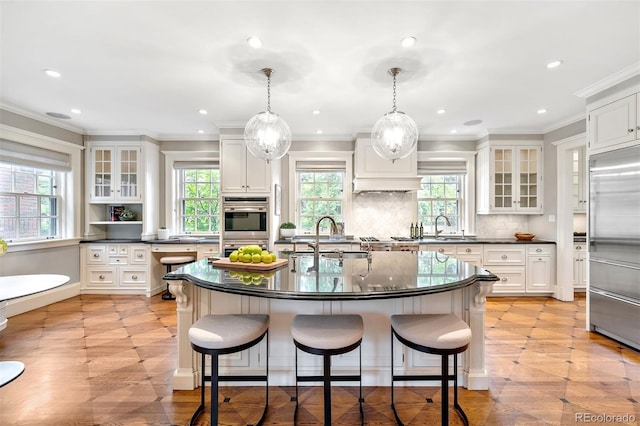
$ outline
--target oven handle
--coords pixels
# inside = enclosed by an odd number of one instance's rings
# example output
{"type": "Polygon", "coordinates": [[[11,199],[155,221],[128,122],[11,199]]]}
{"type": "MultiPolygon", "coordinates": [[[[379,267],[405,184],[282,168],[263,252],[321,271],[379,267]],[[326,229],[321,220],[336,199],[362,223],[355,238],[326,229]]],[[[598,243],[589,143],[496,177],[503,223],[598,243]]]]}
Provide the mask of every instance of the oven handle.
{"type": "Polygon", "coordinates": [[[267,208],[265,207],[253,206],[231,207],[227,206],[229,207],[224,207],[224,211],[227,212],[235,212],[233,211],[242,212],[253,212],[257,211],[262,212],[266,212],[267,208]]]}

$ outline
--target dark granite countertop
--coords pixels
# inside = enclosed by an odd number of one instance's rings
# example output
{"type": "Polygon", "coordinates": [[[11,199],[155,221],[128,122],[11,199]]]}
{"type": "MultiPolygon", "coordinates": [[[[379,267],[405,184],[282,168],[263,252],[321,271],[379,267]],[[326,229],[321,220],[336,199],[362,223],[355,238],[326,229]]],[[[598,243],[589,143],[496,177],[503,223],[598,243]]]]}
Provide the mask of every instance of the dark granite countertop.
{"type": "MultiPolygon", "coordinates": [[[[430,237],[411,240],[421,244],[557,244],[553,241],[534,239],[529,241],[521,240],[517,240],[514,238],[485,238],[467,237],[463,238],[459,237],[448,237],[437,239],[430,237]]],[[[275,244],[303,244],[309,242],[315,242],[315,238],[310,238],[298,237],[293,240],[289,239],[282,239],[275,241],[275,244]]],[[[328,238],[320,238],[319,241],[322,244],[343,244],[360,243],[360,239],[348,240],[332,240],[328,238]]],[[[390,242],[406,243],[408,241],[395,241],[380,238],[381,241],[390,242]]]]}
{"type": "Polygon", "coordinates": [[[80,243],[92,243],[115,244],[133,244],[137,243],[152,244],[219,244],[219,238],[195,237],[185,237],[183,238],[172,238],[165,240],[152,240],[130,239],[109,239],[87,240],[81,240],[80,243]]]}
{"type": "Polygon", "coordinates": [[[247,271],[214,267],[205,259],[185,265],[170,273],[164,275],[163,280],[184,280],[202,288],[234,294],[279,299],[304,300],[369,300],[419,296],[456,290],[481,282],[497,281],[498,277],[484,269],[448,256],[443,256],[435,252],[417,252],[372,252],[371,257],[349,258],[339,259],[334,257],[320,256],[317,268],[312,268],[314,261],[313,255],[280,253],[281,258],[288,258],[288,263],[279,269],[270,271],[247,271]]]}

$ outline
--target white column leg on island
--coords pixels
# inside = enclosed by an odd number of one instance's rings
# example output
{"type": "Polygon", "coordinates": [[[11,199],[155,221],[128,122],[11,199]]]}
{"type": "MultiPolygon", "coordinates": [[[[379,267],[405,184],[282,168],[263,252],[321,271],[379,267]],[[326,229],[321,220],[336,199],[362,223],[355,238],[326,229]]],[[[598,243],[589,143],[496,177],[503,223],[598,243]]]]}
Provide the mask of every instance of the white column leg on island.
{"type": "Polygon", "coordinates": [[[196,356],[191,347],[188,335],[190,326],[194,323],[197,309],[194,309],[198,302],[199,291],[189,284],[182,281],[170,281],[169,288],[170,292],[176,297],[177,313],[177,367],[174,373],[173,380],[173,390],[192,390],[196,388],[198,377],[193,365],[196,365],[196,356]]]}
{"type": "Polygon", "coordinates": [[[489,377],[486,369],[485,356],[485,314],[486,296],[491,293],[493,286],[493,282],[481,282],[465,288],[465,292],[469,295],[464,298],[468,305],[468,317],[467,322],[472,330],[472,339],[468,349],[464,354],[465,357],[463,377],[467,389],[472,390],[489,390],[489,377]]]}

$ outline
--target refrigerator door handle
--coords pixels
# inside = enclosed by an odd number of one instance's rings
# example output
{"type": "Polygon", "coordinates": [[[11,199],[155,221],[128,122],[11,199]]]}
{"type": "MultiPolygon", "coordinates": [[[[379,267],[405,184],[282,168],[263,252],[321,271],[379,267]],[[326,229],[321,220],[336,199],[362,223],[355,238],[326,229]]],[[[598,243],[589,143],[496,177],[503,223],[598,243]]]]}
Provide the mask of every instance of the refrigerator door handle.
{"type": "Polygon", "coordinates": [[[640,307],[640,303],[637,302],[629,299],[620,297],[611,293],[604,291],[591,288],[590,292],[601,295],[605,297],[629,304],[634,305],[632,306],[640,307]]]}
{"type": "Polygon", "coordinates": [[[606,264],[618,267],[628,268],[635,269],[640,269],[640,268],[632,266],[628,264],[624,264],[607,260],[591,257],[590,256],[589,260],[596,263],[606,264]]]}

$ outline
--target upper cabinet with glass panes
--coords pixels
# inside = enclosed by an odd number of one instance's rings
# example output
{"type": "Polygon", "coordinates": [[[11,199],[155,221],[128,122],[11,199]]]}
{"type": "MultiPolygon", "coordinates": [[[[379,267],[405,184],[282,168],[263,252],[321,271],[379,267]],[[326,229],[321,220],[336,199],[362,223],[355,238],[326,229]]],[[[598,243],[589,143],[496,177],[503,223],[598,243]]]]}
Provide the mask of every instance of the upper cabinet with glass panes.
{"type": "Polygon", "coordinates": [[[477,214],[503,213],[538,214],[543,213],[542,156],[542,141],[504,141],[486,141],[478,145],[477,164],[477,214]]]}
{"type": "Polygon", "coordinates": [[[141,166],[142,148],[134,146],[91,146],[89,150],[90,162],[90,202],[118,201],[123,202],[139,202],[142,197],[141,189],[142,179],[141,166]]]}

